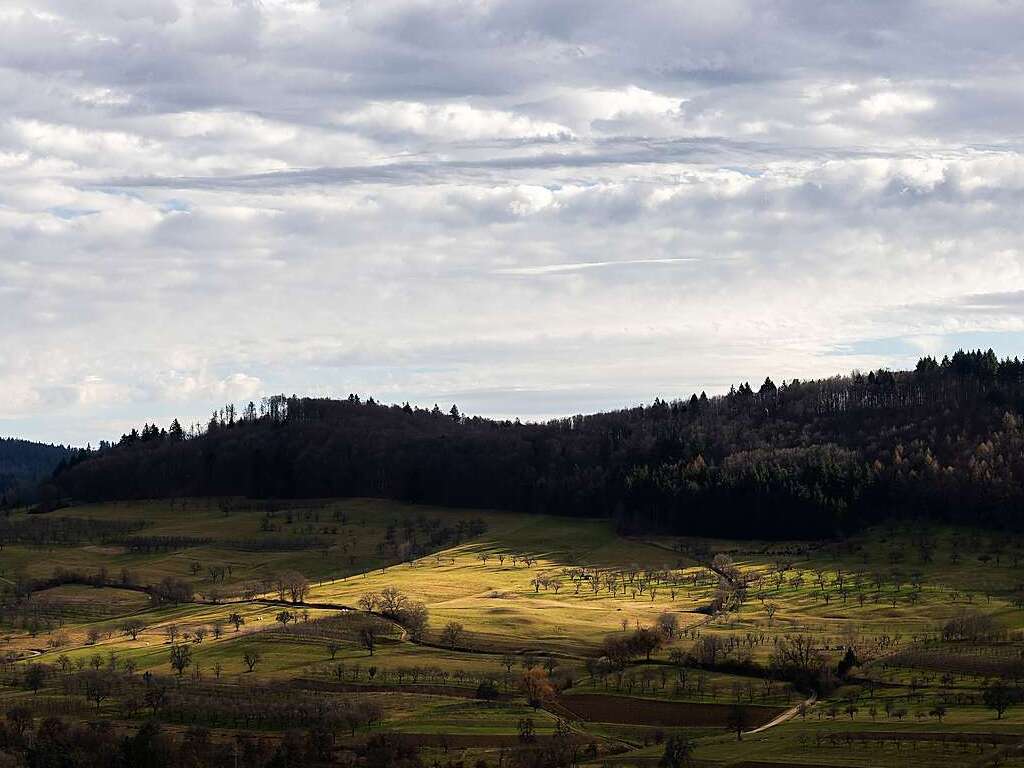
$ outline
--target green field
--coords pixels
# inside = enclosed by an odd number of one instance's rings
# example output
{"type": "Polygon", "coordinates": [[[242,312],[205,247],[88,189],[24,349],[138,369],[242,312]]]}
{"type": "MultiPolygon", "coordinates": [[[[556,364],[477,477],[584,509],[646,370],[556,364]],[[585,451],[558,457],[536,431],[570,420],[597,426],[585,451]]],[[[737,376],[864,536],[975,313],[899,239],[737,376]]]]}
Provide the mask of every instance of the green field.
{"type": "MultiPolygon", "coordinates": [[[[246,702],[251,686],[278,686],[296,698],[376,713],[339,737],[359,740],[382,730],[415,735],[430,750],[491,759],[519,743],[521,723],[528,717],[541,740],[564,728],[584,764],[655,765],[673,733],[692,737],[696,757],[708,764],[929,765],[954,754],[972,763],[1021,764],[1015,736],[1024,733],[1024,705],[1010,704],[1000,716],[984,699],[993,679],[1023,679],[1022,542],[975,531],[895,525],[873,529],[841,542],[761,542],[617,536],[605,521],[410,506],[375,500],[326,500],[297,505],[192,499],[73,507],[50,515],[133,524],[131,536],[46,544],[7,542],[0,551],[0,576],[6,586],[2,651],[7,659],[3,709],[22,703],[41,716],[64,708],[82,717],[99,715],[130,726],[153,713],[174,724],[216,690],[224,701],[246,702]],[[820,700],[796,712],[811,691],[772,669],[780,648],[796,636],[808,637],[830,680],[820,700]],[[429,617],[422,632],[411,633],[389,618],[364,613],[367,597],[391,588],[426,608],[429,617]],[[602,659],[604,641],[656,627],[668,614],[673,622],[656,647],[620,663],[602,659]],[[132,693],[146,674],[170,685],[172,704],[163,712],[132,706],[132,693]],[[119,687],[94,705],[75,685],[93,670],[110,670],[119,687]],[[169,577],[189,583],[193,600],[157,603],[145,589],[169,577]],[[531,707],[521,681],[527,669],[543,670],[554,691],[531,707]],[[730,711],[744,711],[740,731],[783,714],[782,722],[739,740],[726,729],[730,711]],[[299,600],[280,593],[274,579],[289,571],[309,580],[299,600]],[[944,639],[941,629],[952,618],[970,616],[976,637],[944,639]],[[172,646],[189,649],[180,676],[170,664],[172,646]],[[840,676],[832,673],[849,648],[858,662],[840,676]],[[25,673],[34,666],[48,670],[35,693],[25,673]],[[372,654],[361,632],[373,625],[372,654]],[[478,696],[481,681],[490,681],[491,695],[478,696]],[[277,619],[283,610],[294,616],[285,626],[277,619]],[[67,583],[52,583],[59,568],[67,583]]],[[[285,730],[276,720],[261,727],[270,734],[285,730]]]]}

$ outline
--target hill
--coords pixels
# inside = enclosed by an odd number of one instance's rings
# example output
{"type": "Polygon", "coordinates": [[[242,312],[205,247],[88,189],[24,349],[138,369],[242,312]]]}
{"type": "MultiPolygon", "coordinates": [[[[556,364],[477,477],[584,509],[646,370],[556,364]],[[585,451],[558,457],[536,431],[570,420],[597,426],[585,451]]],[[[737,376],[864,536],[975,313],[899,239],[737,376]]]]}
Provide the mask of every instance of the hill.
{"type": "Polygon", "coordinates": [[[206,427],[186,433],[175,421],[168,430],[148,425],[103,450],[77,452],[54,477],[59,494],[86,501],[193,496],[235,496],[289,498],[366,496],[443,505],[613,518],[622,531],[655,530],[685,534],[810,538],[849,531],[891,515],[921,516],[961,523],[1019,527],[1024,499],[1024,363],[978,350],[941,359],[922,358],[913,371],[878,371],[815,381],[765,382],[756,390],[746,383],[719,397],[701,395],[616,411],[530,424],[486,419],[380,403],[351,396],[345,401],[276,396],[237,412],[231,405],[215,415],[206,427]]]}
{"type": "Polygon", "coordinates": [[[17,500],[31,494],[38,482],[51,474],[61,461],[69,457],[70,453],[69,449],[59,446],[38,443],[11,438],[0,438],[0,507],[13,503],[17,500]]]}

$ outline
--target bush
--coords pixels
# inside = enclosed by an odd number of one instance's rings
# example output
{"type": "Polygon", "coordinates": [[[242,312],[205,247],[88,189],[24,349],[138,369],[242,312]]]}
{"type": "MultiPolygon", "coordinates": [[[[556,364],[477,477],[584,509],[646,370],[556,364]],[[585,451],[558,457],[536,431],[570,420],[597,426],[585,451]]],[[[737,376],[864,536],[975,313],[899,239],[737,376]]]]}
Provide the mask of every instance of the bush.
{"type": "Polygon", "coordinates": [[[476,691],[476,698],[483,700],[493,700],[498,698],[499,692],[496,683],[491,679],[485,679],[480,681],[476,691]]]}

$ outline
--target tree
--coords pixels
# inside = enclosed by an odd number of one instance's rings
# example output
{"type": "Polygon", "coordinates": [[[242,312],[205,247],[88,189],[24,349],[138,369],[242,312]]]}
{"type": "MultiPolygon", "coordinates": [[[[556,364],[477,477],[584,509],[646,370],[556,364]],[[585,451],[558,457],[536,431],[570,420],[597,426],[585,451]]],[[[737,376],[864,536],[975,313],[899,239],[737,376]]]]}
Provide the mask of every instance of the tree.
{"type": "Polygon", "coordinates": [[[247,666],[249,672],[253,672],[256,666],[261,661],[261,655],[257,652],[253,650],[244,652],[243,661],[247,666]]]}
{"type": "Polygon", "coordinates": [[[235,626],[235,632],[239,631],[240,626],[245,624],[245,620],[243,616],[236,612],[229,614],[228,621],[235,626]]]}
{"type": "Polygon", "coordinates": [[[459,643],[464,631],[464,627],[460,622],[454,621],[449,621],[442,630],[441,638],[443,643],[450,648],[454,648],[459,643]]]}
{"type": "Polygon", "coordinates": [[[408,602],[399,614],[392,617],[405,628],[411,640],[417,642],[421,640],[425,634],[429,619],[429,615],[425,604],[421,602],[408,602]]]}
{"type": "Polygon", "coordinates": [[[749,716],[745,707],[738,705],[731,705],[727,714],[727,726],[729,730],[735,731],[738,741],[742,740],[743,731],[749,726],[749,716]]]}
{"type": "Polygon", "coordinates": [[[669,640],[673,639],[678,628],[678,617],[675,613],[669,612],[663,612],[658,618],[658,627],[669,640]]]}
{"type": "Polygon", "coordinates": [[[35,693],[42,687],[46,679],[47,673],[46,668],[38,664],[31,664],[25,671],[24,681],[27,688],[35,693]]]}
{"type": "Polygon", "coordinates": [[[286,627],[288,623],[294,620],[295,616],[291,612],[287,610],[283,610],[276,615],[276,621],[282,625],[282,627],[286,627]]]}
{"type": "Polygon", "coordinates": [[[663,636],[657,631],[647,628],[642,628],[635,631],[630,640],[638,652],[645,655],[646,660],[650,661],[652,653],[660,649],[664,642],[663,636]]]}
{"type": "Polygon", "coordinates": [[[308,592],[310,586],[308,580],[300,573],[296,571],[287,571],[279,576],[279,590],[282,595],[286,593],[292,603],[297,604],[303,601],[308,592]]]}
{"type": "Polygon", "coordinates": [[[1012,703],[1012,692],[1005,684],[1000,681],[995,681],[984,689],[983,696],[983,702],[987,708],[995,710],[997,714],[997,719],[1001,719],[1003,715],[1012,703]]]}
{"type": "Polygon", "coordinates": [[[188,644],[173,645],[170,651],[170,664],[180,677],[186,668],[190,666],[192,662],[192,649],[188,644]]]}
{"type": "Polygon", "coordinates": [[[374,593],[369,593],[361,596],[358,601],[357,604],[361,610],[368,612],[374,611],[377,606],[380,597],[374,593]]]}
{"type": "Polygon", "coordinates": [[[476,698],[483,700],[492,700],[497,698],[499,694],[497,686],[494,680],[490,678],[483,678],[477,686],[476,698]]]}
{"type": "Polygon", "coordinates": [[[20,737],[23,736],[32,722],[33,718],[32,710],[24,706],[15,706],[8,709],[5,714],[7,722],[20,737]]]}
{"type": "Polygon", "coordinates": [[[178,625],[172,622],[165,627],[165,634],[172,646],[176,641],[180,632],[178,625]]]}
{"type": "Polygon", "coordinates": [[[176,605],[181,603],[190,602],[193,598],[194,591],[192,585],[185,581],[171,576],[166,576],[153,589],[152,593],[158,602],[168,602],[176,605]]]}
{"type": "Polygon", "coordinates": [[[850,670],[859,664],[859,662],[854,652],[852,647],[848,647],[843,657],[837,666],[836,671],[837,677],[844,678],[849,674],[850,670]]]}
{"type": "Polygon", "coordinates": [[[554,697],[554,689],[545,670],[539,667],[533,667],[524,672],[521,679],[521,687],[529,705],[535,709],[539,709],[543,704],[554,697]]]}
{"type": "Polygon", "coordinates": [[[336,658],[336,654],[340,651],[342,647],[340,643],[334,640],[331,640],[326,643],[326,649],[330,655],[331,660],[334,660],[336,658]]]}
{"type": "Polygon", "coordinates": [[[804,678],[816,675],[820,673],[825,663],[825,657],[814,637],[807,634],[789,635],[787,634],[777,642],[771,661],[772,665],[780,670],[785,670],[804,678]]]}
{"type": "Polygon", "coordinates": [[[663,755],[659,762],[659,768],[683,768],[691,764],[693,749],[693,742],[683,734],[678,736],[672,736],[666,741],[663,755]]]}
{"type": "Polygon", "coordinates": [[[601,649],[601,655],[605,657],[616,667],[620,669],[624,668],[634,657],[636,653],[636,649],[629,641],[629,639],[614,635],[609,635],[604,639],[601,649]]]}
{"type": "Polygon", "coordinates": [[[378,597],[378,602],[381,613],[394,617],[398,615],[409,602],[407,597],[397,589],[393,587],[387,587],[381,591],[378,597]]]}
{"type": "Polygon", "coordinates": [[[129,619],[122,624],[121,629],[122,634],[129,637],[133,640],[137,640],[140,633],[145,630],[146,626],[144,622],[139,619],[129,619]]]}
{"type": "Polygon", "coordinates": [[[720,654],[724,653],[724,644],[720,635],[705,633],[700,636],[694,645],[693,652],[694,657],[701,663],[714,666],[720,654]]]}
{"type": "Polygon", "coordinates": [[[531,717],[523,717],[518,720],[517,726],[519,742],[524,743],[533,743],[536,739],[536,732],[534,722],[531,717]]]}
{"type": "Polygon", "coordinates": [[[107,671],[95,669],[97,670],[87,670],[82,673],[82,683],[84,692],[87,699],[95,703],[98,711],[104,700],[108,698],[113,694],[115,685],[113,677],[107,671]]]}
{"type": "Polygon", "coordinates": [[[364,648],[366,648],[370,656],[373,656],[377,641],[378,631],[378,625],[374,622],[367,622],[360,627],[359,634],[360,642],[364,648]]]}

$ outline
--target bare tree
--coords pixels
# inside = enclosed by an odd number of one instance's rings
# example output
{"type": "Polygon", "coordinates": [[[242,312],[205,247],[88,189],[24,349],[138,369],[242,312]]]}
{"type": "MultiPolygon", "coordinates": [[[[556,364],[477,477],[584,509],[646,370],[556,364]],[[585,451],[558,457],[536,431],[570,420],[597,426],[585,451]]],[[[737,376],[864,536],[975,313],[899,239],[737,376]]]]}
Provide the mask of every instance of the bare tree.
{"type": "Polygon", "coordinates": [[[442,632],[441,638],[443,643],[453,649],[459,642],[462,637],[464,630],[463,625],[456,621],[449,621],[445,626],[442,632]]]}
{"type": "Polygon", "coordinates": [[[678,626],[678,617],[675,613],[669,612],[664,612],[659,616],[657,621],[659,629],[670,639],[674,639],[678,626]]]}
{"type": "Polygon", "coordinates": [[[129,619],[122,624],[121,628],[122,634],[129,637],[133,640],[137,639],[139,635],[146,627],[145,623],[138,619],[129,619]]]}
{"type": "Polygon", "coordinates": [[[359,634],[360,642],[368,651],[370,656],[373,656],[377,641],[379,628],[376,622],[368,622],[360,627],[359,634]]]}
{"type": "Polygon", "coordinates": [[[170,665],[180,677],[186,668],[192,664],[192,649],[187,644],[173,645],[170,652],[170,665]]]}

